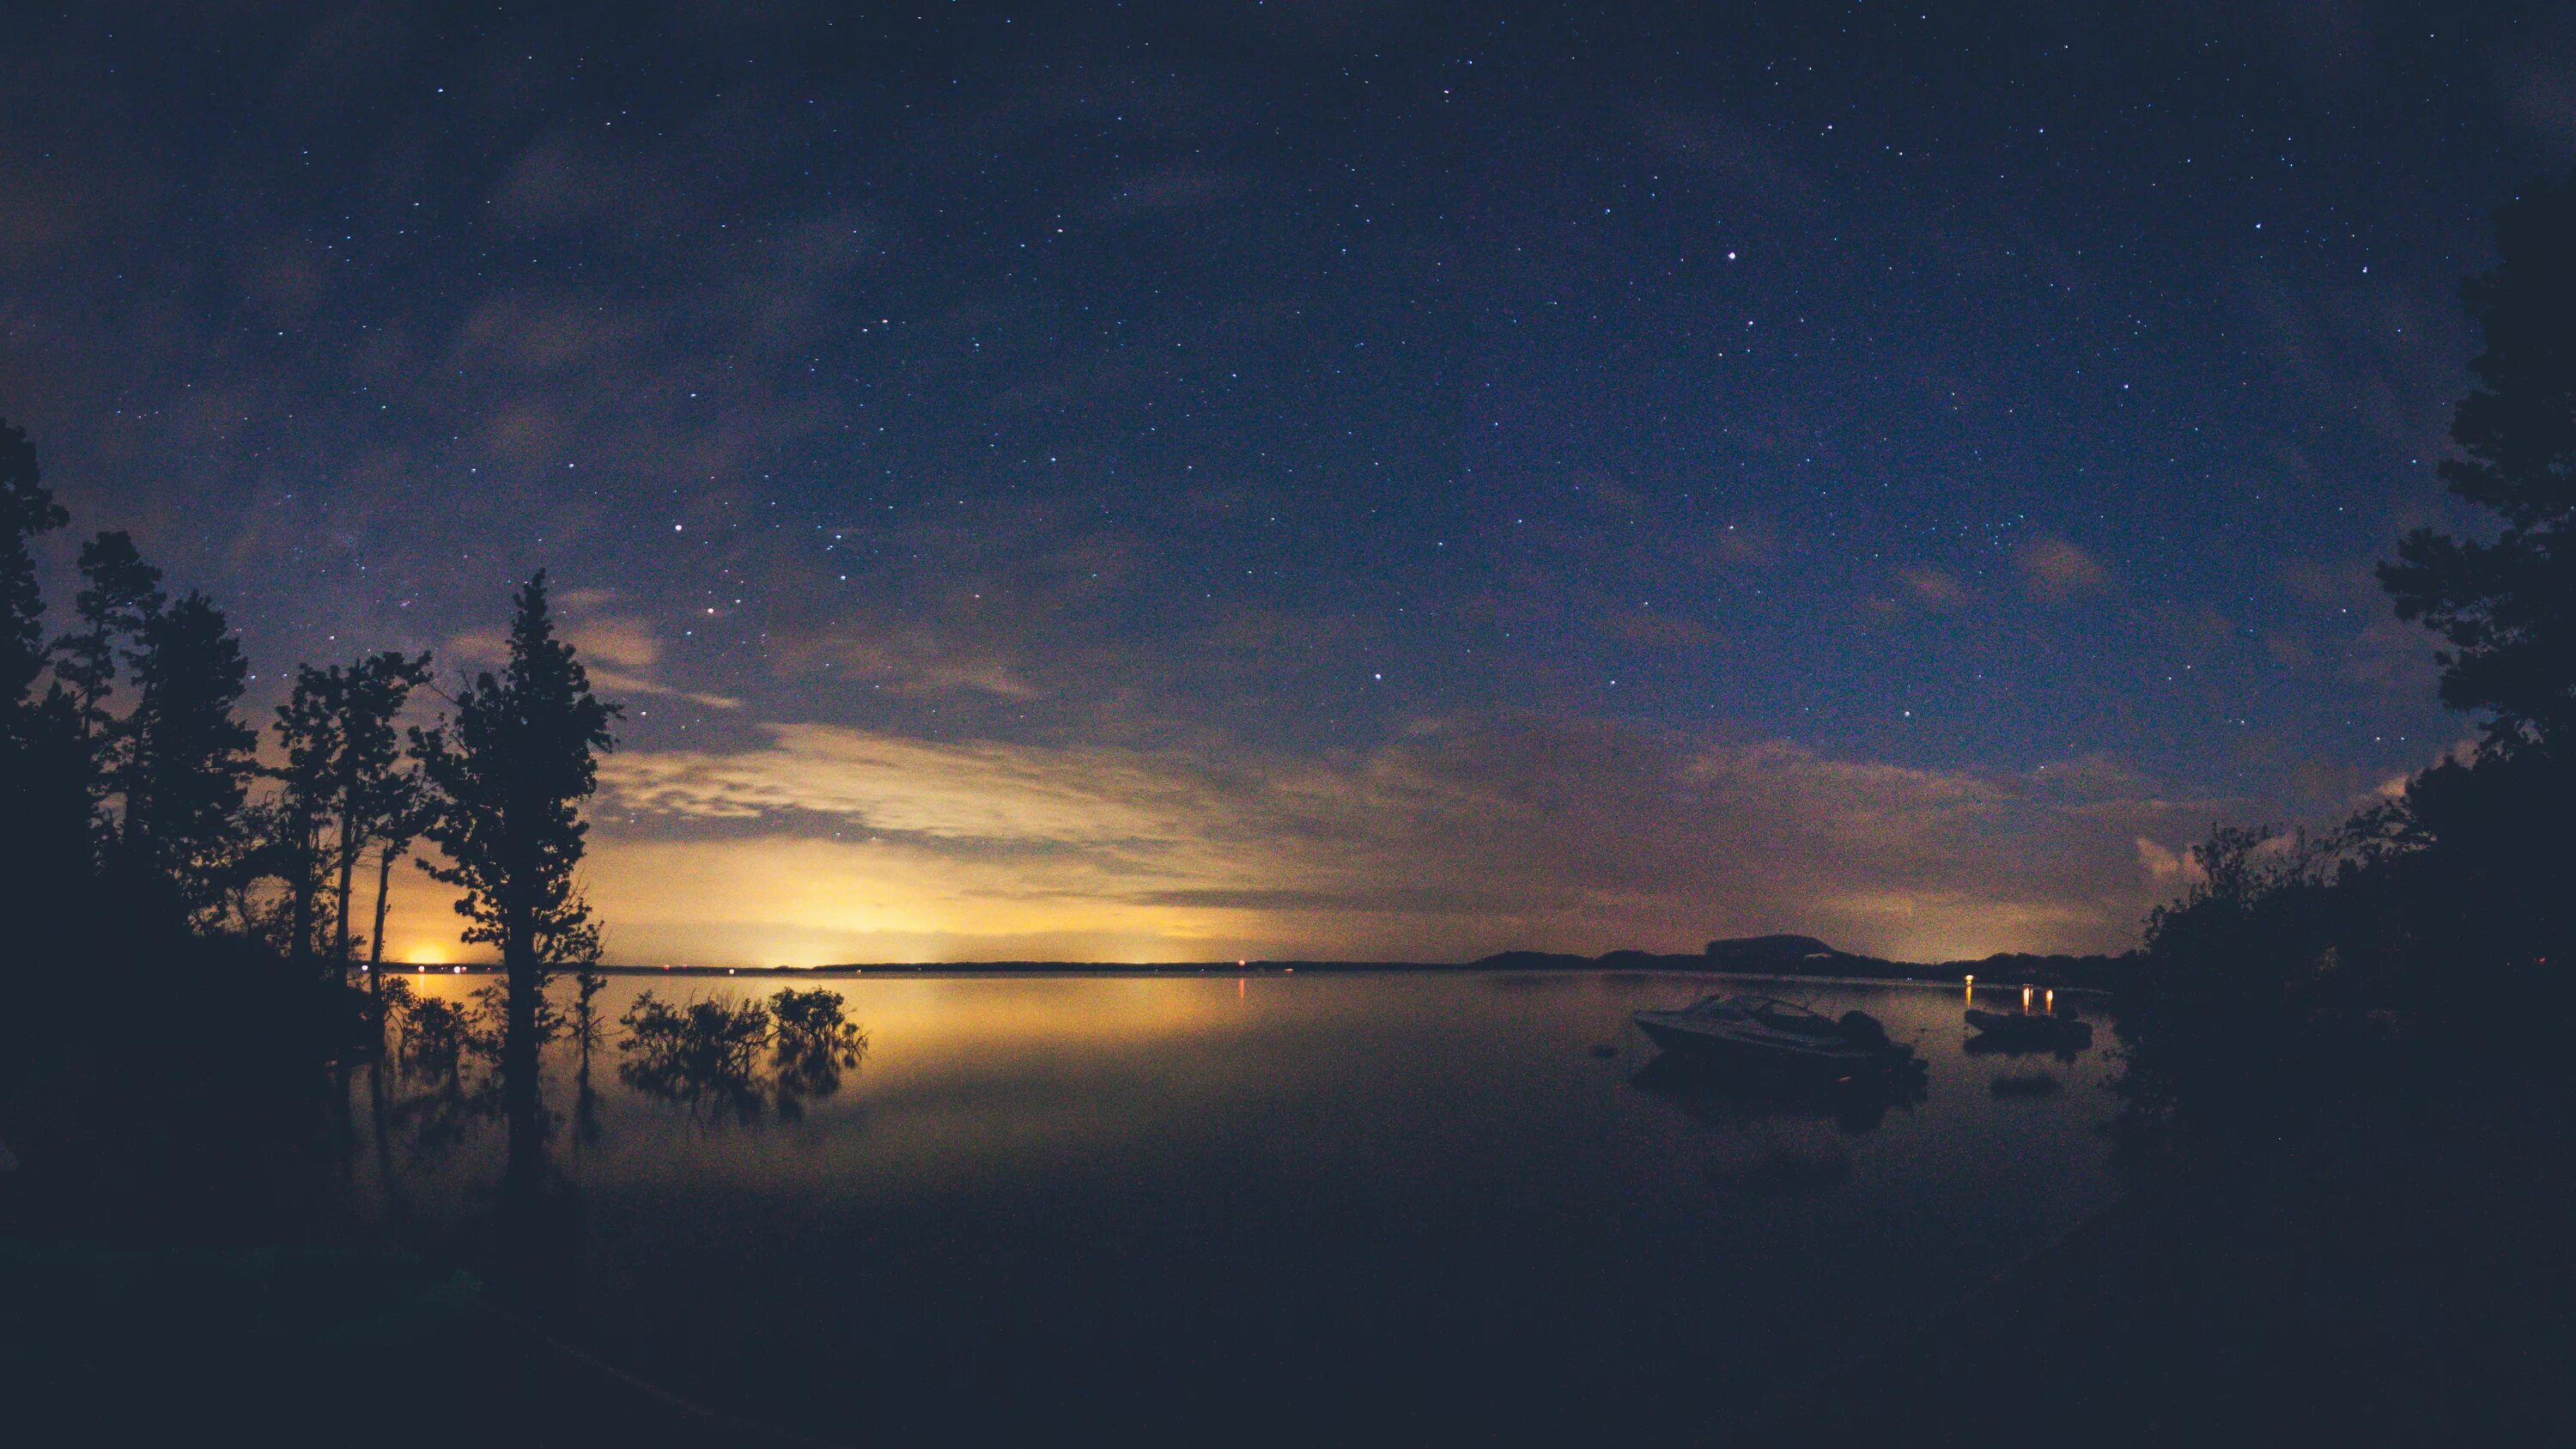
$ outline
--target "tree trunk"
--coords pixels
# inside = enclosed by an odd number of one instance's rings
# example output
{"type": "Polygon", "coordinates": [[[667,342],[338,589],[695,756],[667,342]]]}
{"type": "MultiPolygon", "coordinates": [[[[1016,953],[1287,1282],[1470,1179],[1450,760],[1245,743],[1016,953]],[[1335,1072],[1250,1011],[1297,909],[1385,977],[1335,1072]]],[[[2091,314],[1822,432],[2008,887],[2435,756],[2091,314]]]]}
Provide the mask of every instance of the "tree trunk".
{"type": "Polygon", "coordinates": [[[354,780],[343,779],[340,817],[336,922],[334,956],[335,968],[344,986],[350,961],[350,921],[354,866],[359,847],[355,804],[357,792],[354,780]]]}
{"type": "Polygon", "coordinates": [[[293,937],[289,958],[299,966],[310,966],[315,891],[313,851],[315,832],[307,820],[298,833],[291,919],[293,937]]]}
{"type": "Polygon", "coordinates": [[[380,1002],[384,948],[384,937],[388,906],[389,879],[398,848],[388,841],[380,850],[379,868],[374,911],[374,925],[370,940],[370,967],[371,987],[380,1002]]]}
{"type": "Polygon", "coordinates": [[[513,922],[504,935],[503,950],[506,985],[503,1054],[504,1104],[509,1126],[505,1194],[533,1200],[542,1174],[542,1145],[538,1101],[539,1044],[536,1040],[540,983],[533,928],[525,922],[513,922]]]}

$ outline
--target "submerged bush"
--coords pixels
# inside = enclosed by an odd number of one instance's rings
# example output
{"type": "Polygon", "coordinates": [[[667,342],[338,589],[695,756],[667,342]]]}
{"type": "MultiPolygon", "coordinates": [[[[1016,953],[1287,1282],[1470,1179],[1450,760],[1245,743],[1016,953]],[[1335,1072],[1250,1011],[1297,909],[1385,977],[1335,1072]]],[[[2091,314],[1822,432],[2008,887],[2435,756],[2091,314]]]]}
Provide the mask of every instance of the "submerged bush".
{"type": "Polygon", "coordinates": [[[846,1019],[843,998],[836,992],[820,988],[802,992],[791,988],[776,992],[770,999],[770,1012],[776,1026],[771,1055],[781,1091],[779,1102],[782,1115],[792,1115],[789,1104],[801,1097],[824,1097],[838,1091],[843,1071],[857,1066],[869,1043],[864,1029],[846,1019]]]}
{"type": "Polygon", "coordinates": [[[759,1002],[716,997],[672,1005],[646,989],[620,1019],[628,1034],[620,1046],[628,1058],[620,1063],[619,1076],[633,1088],[669,1100],[691,1104],[710,1103],[748,1119],[758,1115],[763,1092],[759,1078],[760,1054],[773,1033],[769,1010],[759,1002]]]}
{"type": "Polygon", "coordinates": [[[767,1044],[772,1029],[769,1011],[762,1003],[715,997],[675,1005],[662,1001],[650,990],[645,990],[620,1020],[629,1032],[623,1046],[641,1066],[699,1075],[749,1074],[759,1049],[767,1044]]]}
{"type": "Polygon", "coordinates": [[[687,1105],[711,1104],[747,1121],[758,1117],[768,1102],[782,1118],[800,1115],[802,1100],[837,1092],[844,1071],[857,1065],[868,1045],[864,1029],[846,1019],[842,997],[831,991],[786,989],[763,1002],[719,996],[675,1004],[644,991],[620,1020],[626,1029],[619,1077],[637,1090],[687,1105]]]}
{"type": "Polygon", "coordinates": [[[465,1054],[476,1046],[478,1037],[474,1012],[445,999],[413,995],[405,991],[396,1019],[399,1026],[399,1054],[406,1067],[421,1076],[454,1076],[465,1054]]]}

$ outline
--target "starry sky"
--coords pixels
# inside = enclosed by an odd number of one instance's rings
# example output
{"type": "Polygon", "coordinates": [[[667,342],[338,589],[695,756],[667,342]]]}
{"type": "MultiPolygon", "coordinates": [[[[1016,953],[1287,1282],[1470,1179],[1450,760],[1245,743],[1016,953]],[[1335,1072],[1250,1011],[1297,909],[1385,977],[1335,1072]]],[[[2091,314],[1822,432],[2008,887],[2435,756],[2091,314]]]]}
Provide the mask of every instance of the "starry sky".
{"type": "MultiPolygon", "coordinates": [[[[725,963],[996,959],[1461,958],[1504,947],[1692,949],[1711,935],[1790,929],[1906,957],[2125,946],[2213,818],[2329,819],[2455,744],[2421,636],[2391,619],[2368,571],[2407,525],[2462,525],[2431,475],[2474,340],[2456,298],[2505,195],[2576,160],[2576,7],[2267,3],[1605,7],[1253,2],[991,6],[919,0],[898,8],[745,4],[9,6],[0,112],[0,413],[29,428],[76,526],[48,542],[58,618],[75,532],[124,526],[180,586],[205,587],[241,626],[263,715],[293,663],[431,647],[449,672],[490,662],[512,582],[551,568],[571,634],[628,720],[604,776],[586,882],[618,960],[725,963]]],[[[454,955],[454,919],[413,879],[388,934],[396,956],[454,955]]]]}

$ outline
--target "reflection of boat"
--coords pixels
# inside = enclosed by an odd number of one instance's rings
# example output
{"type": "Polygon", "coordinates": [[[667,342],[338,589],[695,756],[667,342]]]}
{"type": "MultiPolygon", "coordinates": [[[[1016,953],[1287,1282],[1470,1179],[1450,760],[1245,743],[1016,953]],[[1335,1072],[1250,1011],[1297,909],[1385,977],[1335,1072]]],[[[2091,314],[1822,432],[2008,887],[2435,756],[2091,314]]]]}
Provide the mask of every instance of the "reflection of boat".
{"type": "Polygon", "coordinates": [[[2092,1024],[2075,1016],[2026,1011],[1997,1012],[1971,1008],[1964,1013],[1968,1026],[1980,1034],[1981,1040],[2007,1050],[2022,1049],[2073,1051],[2088,1047],[2092,1039],[2092,1024]]]}
{"type": "Polygon", "coordinates": [[[1630,1077],[1632,1085],[1675,1104],[1696,1121],[1715,1126],[1740,1127],[1782,1118],[1832,1120],[1844,1134],[1859,1134],[1878,1127],[1890,1108],[1924,1101],[1929,1088],[1922,1066],[1829,1078],[1821,1073],[1788,1073],[1719,1056],[1690,1052],[1668,1052],[1654,1057],[1630,1077]]]}
{"type": "Polygon", "coordinates": [[[1855,1010],[1837,1020],[1781,1000],[1749,996],[1709,997],[1680,1010],[1636,1012],[1634,1019],[1642,1031],[1666,1052],[1745,1066],[1832,1079],[1881,1074],[1913,1063],[1911,1048],[1890,1042],[1877,1020],[1855,1010]]]}

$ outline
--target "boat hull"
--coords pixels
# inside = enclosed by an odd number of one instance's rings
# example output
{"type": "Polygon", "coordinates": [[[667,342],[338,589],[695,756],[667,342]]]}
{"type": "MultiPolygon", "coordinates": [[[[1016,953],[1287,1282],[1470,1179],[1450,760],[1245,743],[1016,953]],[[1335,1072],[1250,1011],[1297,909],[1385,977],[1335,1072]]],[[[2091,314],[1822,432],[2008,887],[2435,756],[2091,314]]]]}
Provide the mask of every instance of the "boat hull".
{"type": "Polygon", "coordinates": [[[1891,1071],[1901,1060],[1894,1052],[1875,1052],[1846,1045],[1763,1040],[1674,1018],[1673,1013],[1639,1013],[1634,1020],[1648,1039],[1665,1052],[1705,1062],[1756,1070],[1814,1076],[1828,1080],[1891,1071]]]}
{"type": "Polygon", "coordinates": [[[2092,1023],[2033,1013],[1993,1012],[1971,1009],[1964,1014],[1967,1024],[1989,1042],[2014,1047],[2079,1050],[2092,1044],[2092,1023]]]}

